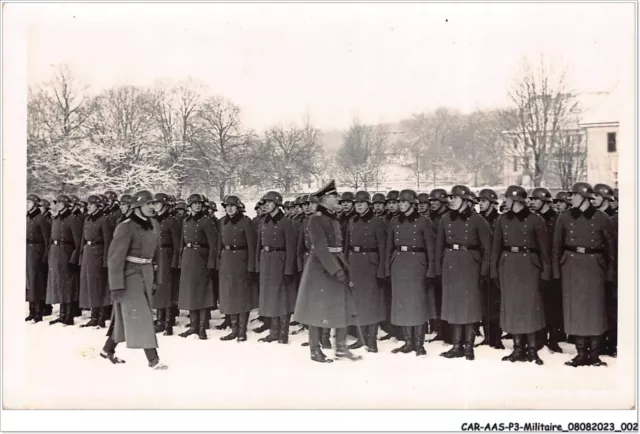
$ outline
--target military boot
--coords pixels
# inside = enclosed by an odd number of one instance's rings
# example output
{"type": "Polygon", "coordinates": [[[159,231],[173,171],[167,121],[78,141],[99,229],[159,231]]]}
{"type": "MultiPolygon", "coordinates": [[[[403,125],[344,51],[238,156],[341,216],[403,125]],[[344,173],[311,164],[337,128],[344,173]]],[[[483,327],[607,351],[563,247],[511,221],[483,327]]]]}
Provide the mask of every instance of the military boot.
{"type": "Polygon", "coordinates": [[[42,304],[43,308],[43,316],[47,316],[52,315],[53,310],[53,306],[50,304],[48,304],[43,301],[41,304],[42,304]]]}
{"type": "Polygon", "coordinates": [[[325,356],[320,347],[320,336],[324,330],[318,327],[310,326],[309,329],[309,340],[310,352],[311,360],[316,362],[323,363],[332,363],[333,360],[325,356]]]}
{"type": "Polygon", "coordinates": [[[242,342],[247,341],[247,330],[249,314],[248,312],[244,312],[237,315],[238,319],[238,335],[237,340],[238,342],[242,342]]]}
{"type": "Polygon", "coordinates": [[[402,330],[404,345],[398,348],[396,348],[391,351],[393,354],[402,353],[409,353],[414,350],[413,335],[413,327],[409,326],[402,326],[402,330]]]}
{"type": "Polygon", "coordinates": [[[208,309],[201,309],[199,312],[198,333],[199,340],[204,340],[208,339],[207,332],[207,327],[209,323],[208,309]]]}
{"type": "Polygon", "coordinates": [[[165,317],[165,321],[163,335],[166,336],[172,336],[173,334],[173,327],[175,324],[175,319],[174,312],[173,308],[167,308],[166,310],[165,317]]]}
{"type": "Polygon", "coordinates": [[[474,344],[475,338],[477,334],[477,329],[472,324],[466,324],[465,327],[464,351],[464,355],[467,360],[475,360],[474,348],[474,344]]]}
{"type": "Polygon", "coordinates": [[[268,317],[258,317],[262,320],[263,324],[262,325],[258,327],[253,329],[253,332],[258,334],[262,333],[267,330],[270,330],[270,320],[272,320],[268,317]]]}
{"type": "Polygon", "coordinates": [[[575,343],[577,354],[574,358],[566,362],[565,361],[565,365],[573,367],[588,366],[590,363],[587,350],[587,339],[583,336],[575,336],[575,343]]]}
{"type": "Polygon", "coordinates": [[[155,332],[158,333],[163,332],[165,328],[165,324],[166,318],[167,309],[161,308],[162,309],[157,309],[157,319],[155,327],[155,332]]]}
{"type": "Polygon", "coordinates": [[[66,304],[64,303],[60,303],[60,307],[59,314],[58,318],[55,319],[49,322],[50,326],[58,323],[62,323],[66,314],[66,304]]]}
{"type": "Polygon", "coordinates": [[[224,336],[219,339],[222,341],[229,341],[234,339],[238,339],[239,333],[238,314],[234,315],[228,315],[231,328],[231,332],[227,335],[224,336]]]}
{"type": "MultiPolygon", "coordinates": [[[[331,332],[331,328],[320,328],[320,344],[323,349],[331,349],[332,347],[330,339],[331,332]]],[[[309,331],[311,331],[311,328],[309,328],[309,331]]]]}
{"type": "Polygon", "coordinates": [[[526,356],[524,346],[525,345],[524,340],[524,335],[520,334],[515,334],[517,335],[513,335],[513,350],[511,354],[502,358],[502,361],[517,362],[522,362],[526,360],[526,356]]]}
{"type": "Polygon", "coordinates": [[[348,348],[346,344],[347,330],[345,327],[340,329],[336,329],[336,353],[335,351],[336,358],[344,358],[348,359],[352,361],[356,361],[362,359],[362,356],[356,355],[351,352],[348,348]]]}
{"type": "Polygon", "coordinates": [[[225,315],[223,323],[222,323],[215,328],[218,330],[224,330],[229,327],[231,326],[230,315],[225,315]]]}
{"type": "Polygon", "coordinates": [[[270,333],[266,337],[259,339],[259,342],[265,342],[269,343],[271,342],[278,341],[279,337],[279,326],[280,318],[278,317],[271,317],[269,323],[270,321],[270,333]]]}
{"type": "Polygon", "coordinates": [[[288,344],[289,334],[290,322],[291,314],[286,314],[288,315],[283,315],[279,317],[279,324],[278,343],[283,344],[288,344]]]}
{"type": "Polygon", "coordinates": [[[100,328],[106,328],[106,324],[108,308],[109,307],[106,306],[99,308],[98,315],[98,322],[97,327],[100,328]]]}
{"type": "Polygon", "coordinates": [[[373,353],[377,353],[378,351],[377,343],[378,323],[368,326],[367,340],[366,343],[366,351],[373,353]]]}
{"type": "Polygon", "coordinates": [[[543,361],[540,358],[538,354],[538,349],[537,342],[536,333],[529,333],[527,336],[527,343],[526,358],[528,362],[534,362],[538,365],[543,365],[543,361]]]}
{"type": "Polygon", "coordinates": [[[29,315],[25,318],[25,322],[28,322],[34,320],[35,314],[35,303],[33,302],[29,302],[29,315]]]}
{"type": "Polygon", "coordinates": [[[190,310],[189,312],[190,320],[189,329],[179,335],[181,337],[187,337],[191,335],[199,333],[198,332],[198,327],[199,311],[197,310],[190,310]]]}
{"type": "Polygon", "coordinates": [[[425,338],[426,324],[423,324],[418,326],[413,327],[413,331],[414,347],[416,354],[416,356],[425,356],[427,353],[424,347],[425,338]]]}
{"type": "Polygon", "coordinates": [[[359,336],[357,336],[357,340],[355,342],[348,346],[348,348],[352,350],[354,349],[358,349],[364,346],[366,342],[367,338],[367,328],[366,326],[361,330],[361,335],[357,330],[356,334],[359,336]]]}
{"type": "Polygon", "coordinates": [[[90,327],[96,327],[98,324],[99,308],[92,308],[91,311],[90,321],[82,325],[80,325],[81,328],[90,327]]]}
{"type": "Polygon", "coordinates": [[[465,352],[462,343],[463,325],[457,324],[450,324],[449,326],[452,331],[452,337],[453,347],[449,350],[440,354],[440,356],[447,358],[459,358],[465,356],[465,352]]]}
{"type": "Polygon", "coordinates": [[[556,327],[549,327],[549,335],[547,345],[548,349],[553,353],[563,353],[562,348],[558,345],[561,338],[560,330],[556,327]]]}
{"type": "Polygon", "coordinates": [[[34,317],[33,319],[34,323],[42,322],[43,321],[42,304],[35,301],[34,306],[34,317]]]}
{"type": "Polygon", "coordinates": [[[500,325],[499,320],[490,322],[489,335],[489,345],[493,348],[501,350],[505,348],[502,342],[502,331],[500,325]]]}
{"type": "Polygon", "coordinates": [[[588,364],[592,366],[607,366],[607,363],[601,360],[599,357],[601,353],[602,337],[600,336],[590,336],[588,346],[588,364]]]}
{"type": "Polygon", "coordinates": [[[63,319],[62,324],[70,326],[74,326],[74,314],[77,313],[77,309],[74,313],[73,303],[66,303],[65,316],[63,319]]]}

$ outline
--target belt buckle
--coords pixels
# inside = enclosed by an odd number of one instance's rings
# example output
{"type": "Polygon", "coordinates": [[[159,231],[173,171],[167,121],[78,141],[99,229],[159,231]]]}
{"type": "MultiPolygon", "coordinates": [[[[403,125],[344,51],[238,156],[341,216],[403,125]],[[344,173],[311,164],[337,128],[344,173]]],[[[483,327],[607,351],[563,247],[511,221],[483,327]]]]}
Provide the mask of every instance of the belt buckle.
{"type": "Polygon", "coordinates": [[[511,246],[510,251],[514,253],[519,253],[519,250],[521,250],[517,247],[512,247],[511,246]]]}
{"type": "Polygon", "coordinates": [[[231,250],[231,246],[229,245],[225,245],[225,250],[229,250],[227,251],[231,250]]]}
{"type": "Polygon", "coordinates": [[[93,244],[92,241],[87,241],[87,244],[90,246],[93,244]]]}
{"type": "Polygon", "coordinates": [[[186,243],[186,247],[191,248],[192,247],[192,243],[186,243]]]}
{"type": "Polygon", "coordinates": [[[460,245],[458,244],[452,244],[452,249],[455,250],[460,250],[460,245]]]}
{"type": "Polygon", "coordinates": [[[358,246],[356,246],[353,248],[354,252],[360,252],[360,247],[358,246]]]}
{"type": "Polygon", "coordinates": [[[407,252],[408,251],[408,247],[406,246],[401,246],[400,250],[403,252],[407,252]]]}
{"type": "Polygon", "coordinates": [[[577,247],[576,250],[578,253],[582,253],[582,254],[586,253],[586,248],[584,247],[577,247]]]}
{"type": "Polygon", "coordinates": [[[270,247],[268,246],[264,246],[264,250],[267,252],[271,251],[270,250],[270,247]]]}

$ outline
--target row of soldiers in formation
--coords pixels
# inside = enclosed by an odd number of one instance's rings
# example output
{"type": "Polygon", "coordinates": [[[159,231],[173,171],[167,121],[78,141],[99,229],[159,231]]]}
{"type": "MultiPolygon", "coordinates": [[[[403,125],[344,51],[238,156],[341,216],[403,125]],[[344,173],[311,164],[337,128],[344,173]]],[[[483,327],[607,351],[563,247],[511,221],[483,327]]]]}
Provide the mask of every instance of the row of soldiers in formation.
{"type": "MultiPolygon", "coordinates": [[[[257,307],[264,325],[255,332],[270,332],[259,341],[288,343],[290,324],[300,323],[308,328],[312,361],[330,362],[321,349],[331,348],[330,331],[336,329],[336,357],[361,358],[350,351],[364,346],[368,352],[377,352],[378,326],[387,334],[380,339],[395,338],[405,343],[391,352],[425,355],[424,340],[429,331],[452,346],[442,357],[473,360],[478,324],[484,327],[484,344],[502,350],[503,330],[514,340],[513,352],[502,360],[543,363],[537,352],[544,344],[553,352],[563,352],[557,343],[568,339],[576,345],[577,354],[567,366],[606,365],[599,355],[617,355],[617,192],[605,184],[576,183],[569,192],[559,192],[554,200],[547,188],[534,188],[529,194],[520,186],[508,186],[501,207],[496,192],[487,188],[476,194],[464,185],[417,194],[413,189],[371,195],[365,191],[337,193],[333,182],[317,192],[285,203],[280,193],[271,190],[254,206],[258,216],[251,220],[244,215],[245,206],[236,194],[222,200],[226,215],[218,221],[215,204],[199,193],[191,195],[186,202],[164,193],[153,195],[146,191],[118,199],[114,191],[89,196],[84,203],[76,197],[59,194],[50,213],[46,201],[33,194],[27,196],[27,300],[31,309],[27,320],[41,321],[48,305],[60,303],[60,316],[51,322],[72,325],[81,308],[91,309],[91,320],[82,326],[105,327],[107,318],[123,323],[119,338],[133,348],[157,348],[156,332],[172,335],[178,310],[189,310],[190,326],[181,336],[195,335],[206,340],[211,310],[218,307],[226,319],[219,328],[232,328],[222,340],[246,341],[249,312],[257,307]],[[152,324],[152,309],[156,309],[156,324],[149,329],[145,321],[132,321],[110,312],[112,304],[126,305],[125,311],[147,312],[152,324]],[[149,258],[139,256],[138,229],[156,234],[155,250],[149,258]],[[147,263],[155,267],[153,286],[130,279],[147,263]],[[133,211],[144,205],[156,210],[152,219],[133,211]],[[356,343],[346,347],[347,332],[357,337],[356,343]],[[123,296],[113,299],[127,281],[131,281],[123,296]]],[[[102,355],[117,364],[114,343],[106,345],[102,355]]],[[[157,354],[150,356],[150,364],[157,364],[157,354]]]]}

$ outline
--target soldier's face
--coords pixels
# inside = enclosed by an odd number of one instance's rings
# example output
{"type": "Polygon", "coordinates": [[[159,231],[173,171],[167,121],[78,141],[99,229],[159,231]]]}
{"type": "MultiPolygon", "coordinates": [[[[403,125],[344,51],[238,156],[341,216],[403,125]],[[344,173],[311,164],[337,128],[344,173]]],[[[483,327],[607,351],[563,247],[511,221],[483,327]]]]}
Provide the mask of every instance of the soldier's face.
{"type": "Polygon", "coordinates": [[[60,212],[66,207],[66,203],[61,201],[60,201],[53,203],[53,209],[54,211],[59,213],[60,212]]]}
{"type": "Polygon", "coordinates": [[[265,202],[264,208],[266,213],[271,213],[275,210],[276,206],[274,201],[269,200],[265,202]]]}
{"type": "Polygon", "coordinates": [[[594,194],[595,198],[593,200],[593,204],[594,206],[599,208],[603,203],[605,199],[604,198],[604,197],[598,194],[594,194]]]}
{"type": "Polygon", "coordinates": [[[302,214],[303,210],[301,205],[297,206],[296,205],[295,211],[296,215],[302,214]]]}
{"type": "Polygon", "coordinates": [[[531,208],[536,211],[540,211],[542,208],[544,204],[544,202],[540,199],[535,198],[537,199],[531,199],[530,206],[531,208]]]}
{"type": "Polygon", "coordinates": [[[379,202],[373,204],[373,208],[375,213],[379,214],[383,212],[384,212],[385,206],[385,204],[383,203],[379,203],[379,202]]]}
{"type": "Polygon", "coordinates": [[[399,203],[399,207],[400,211],[404,213],[408,211],[410,208],[411,207],[411,203],[407,201],[403,200],[402,199],[399,203]]]}
{"type": "Polygon", "coordinates": [[[95,203],[89,203],[87,206],[88,213],[92,214],[97,211],[98,207],[95,203]]]}
{"type": "Polygon", "coordinates": [[[127,214],[130,208],[129,204],[121,204],[120,207],[121,212],[123,215],[127,214]]]}
{"type": "Polygon", "coordinates": [[[421,213],[425,213],[428,211],[429,207],[429,203],[427,202],[419,202],[418,207],[418,211],[421,213]]]}
{"type": "Polygon", "coordinates": [[[179,217],[183,217],[185,214],[185,210],[183,209],[179,209],[177,210],[177,214],[179,217]]]}
{"type": "Polygon", "coordinates": [[[453,196],[449,201],[448,206],[453,210],[459,210],[464,202],[462,198],[458,196],[453,196]]]}
{"type": "Polygon", "coordinates": [[[230,216],[234,216],[238,211],[238,209],[236,205],[227,205],[225,208],[226,213],[230,216]]]}
{"type": "Polygon", "coordinates": [[[572,194],[569,199],[572,207],[577,208],[579,208],[582,204],[584,200],[584,198],[579,194],[572,194]]]}
{"type": "Polygon", "coordinates": [[[190,208],[194,213],[198,213],[202,211],[203,207],[203,204],[200,202],[196,202],[192,204],[191,204],[190,208]]]}
{"type": "Polygon", "coordinates": [[[431,200],[430,203],[430,208],[432,211],[436,211],[440,209],[442,204],[442,202],[438,200],[431,200]]]}
{"type": "Polygon", "coordinates": [[[307,214],[308,212],[309,214],[309,203],[307,202],[308,203],[303,203],[302,205],[302,209],[303,213],[307,214]]]}
{"type": "Polygon", "coordinates": [[[332,210],[336,210],[336,212],[340,209],[338,201],[338,196],[333,194],[324,197],[324,204],[327,209],[332,210]]]}
{"type": "Polygon", "coordinates": [[[148,202],[140,206],[140,210],[143,215],[147,217],[151,217],[155,215],[155,202],[148,202]]]}
{"type": "Polygon", "coordinates": [[[368,202],[360,201],[362,202],[356,202],[355,206],[356,212],[360,213],[358,214],[363,214],[367,212],[369,208],[369,206],[368,202]]]}
{"type": "Polygon", "coordinates": [[[618,204],[617,200],[614,200],[610,201],[610,207],[615,210],[617,210],[618,206],[618,204]]]}
{"type": "Polygon", "coordinates": [[[390,213],[394,213],[398,212],[399,206],[398,202],[396,201],[388,201],[387,203],[387,207],[390,213]]]}
{"type": "Polygon", "coordinates": [[[154,209],[156,213],[160,213],[162,210],[164,206],[164,204],[160,202],[158,202],[154,204],[154,209]]]}
{"type": "Polygon", "coordinates": [[[569,208],[569,204],[567,202],[563,201],[557,203],[557,208],[559,212],[565,211],[569,208]]]}
{"type": "Polygon", "coordinates": [[[31,211],[34,208],[35,204],[33,201],[29,200],[27,200],[26,203],[27,207],[26,205],[27,212],[31,211]]]}
{"type": "Polygon", "coordinates": [[[491,204],[491,203],[489,200],[485,199],[480,199],[479,204],[480,213],[481,212],[485,212],[490,208],[491,204]]]}
{"type": "Polygon", "coordinates": [[[350,201],[344,201],[339,204],[342,206],[344,212],[350,213],[354,206],[354,203],[350,201]]]}
{"type": "Polygon", "coordinates": [[[315,213],[317,210],[318,203],[312,202],[309,205],[309,209],[311,213],[315,213]]]}

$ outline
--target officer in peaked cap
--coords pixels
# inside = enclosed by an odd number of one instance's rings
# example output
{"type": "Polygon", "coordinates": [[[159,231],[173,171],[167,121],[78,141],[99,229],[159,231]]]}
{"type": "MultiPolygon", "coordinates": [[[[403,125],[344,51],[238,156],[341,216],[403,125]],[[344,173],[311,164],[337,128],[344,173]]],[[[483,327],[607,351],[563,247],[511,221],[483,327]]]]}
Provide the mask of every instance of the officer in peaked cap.
{"type": "Polygon", "coordinates": [[[543,298],[543,290],[550,277],[550,245],[544,219],[530,211],[527,202],[528,197],[525,189],[521,186],[513,185],[508,187],[505,193],[505,200],[508,211],[499,218],[494,233],[491,260],[491,277],[502,290],[501,323],[504,330],[513,336],[514,342],[513,352],[502,360],[512,362],[527,361],[542,365],[543,361],[539,358],[536,334],[545,327],[545,320],[543,298]]]}
{"type": "Polygon", "coordinates": [[[390,322],[401,328],[404,345],[391,351],[395,353],[408,353],[414,351],[418,357],[426,354],[424,343],[426,330],[425,323],[436,316],[435,297],[430,283],[435,277],[435,240],[432,222],[419,214],[415,208],[418,202],[416,191],[406,189],[398,194],[400,214],[392,219],[388,228],[387,247],[387,264],[386,275],[391,278],[392,298],[390,322]]]}
{"type": "Polygon", "coordinates": [[[571,189],[570,199],[572,206],[572,210],[560,214],[555,228],[553,246],[553,278],[561,279],[563,298],[564,322],[565,333],[574,336],[578,355],[565,364],[572,366],[602,366],[607,364],[599,358],[602,350],[602,335],[609,328],[606,305],[606,290],[608,283],[615,282],[617,259],[616,233],[608,216],[595,208],[590,201],[595,195],[590,183],[578,182],[571,189]]]}
{"type": "Polygon", "coordinates": [[[112,233],[112,229],[106,219],[100,206],[102,200],[96,195],[90,195],[87,200],[88,213],[83,225],[80,256],[81,260],[80,271],[79,304],[81,308],[90,309],[91,313],[90,321],[80,326],[106,328],[105,322],[109,311],[108,306],[112,304],[108,287],[107,264],[108,254],[112,233]]]}
{"type": "Polygon", "coordinates": [[[181,266],[179,296],[179,309],[189,310],[191,324],[188,330],[180,334],[181,338],[196,334],[202,341],[208,338],[206,331],[208,327],[210,310],[215,307],[216,303],[210,280],[216,277],[215,271],[217,267],[219,233],[212,219],[206,217],[204,209],[206,197],[200,194],[193,194],[188,197],[187,203],[191,212],[184,220],[182,227],[181,258],[181,266]]]}
{"type": "MultiPolygon", "coordinates": [[[[113,314],[106,341],[100,355],[114,364],[125,362],[114,355],[118,343],[126,342],[127,348],[144,349],[148,362],[148,366],[155,370],[166,369],[168,367],[160,362],[157,350],[158,345],[153,322],[153,314],[151,306],[151,289],[154,283],[154,258],[156,254],[158,240],[157,225],[151,220],[155,213],[154,208],[155,198],[149,190],[142,190],[132,195],[131,205],[133,212],[130,217],[117,227],[109,249],[108,260],[109,285],[113,302],[113,314]],[[137,271],[131,273],[131,268],[137,271]]],[[[162,276],[157,276],[158,283],[162,283],[162,276]]]]}
{"type": "Polygon", "coordinates": [[[341,229],[334,210],[339,197],[333,180],[314,194],[320,201],[316,213],[310,219],[308,228],[312,245],[310,255],[306,262],[295,309],[297,321],[309,326],[309,341],[312,360],[321,363],[332,362],[322,352],[320,339],[323,327],[336,329],[336,357],[357,360],[362,357],[353,354],[346,345],[347,327],[355,324],[355,304],[348,285],[349,279],[345,271],[346,266],[341,229]]]}
{"type": "Polygon", "coordinates": [[[173,271],[179,267],[181,244],[181,222],[170,214],[171,198],[167,193],[156,193],[154,197],[155,201],[154,207],[155,213],[155,219],[158,224],[159,235],[160,239],[159,252],[157,259],[157,272],[162,278],[162,283],[158,284],[152,300],[152,307],[157,313],[157,319],[155,329],[156,333],[162,332],[166,336],[173,335],[173,328],[178,309],[179,283],[173,282],[177,274],[173,271]]]}
{"type": "Polygon", "coordinates": [[[453,348],[441,354],[443,357],[450,358],[464,357],[468,360],[474,360],[474,324],[482,321],[482,292],[480,286],[481,277],[488,275],[491,241],[491,235],[489,226],[485,219],[472,211],[474,197],[469,188],[463,185],[455,185],[450,192],[448,205],[451,211],[442,216],[438,229],[436,252],[436,274],[442,276],[443,297],[442,304],[442,319],[448,322],[452,328],[453,348]]]}
{"type": "MultiPolygon", "coordinates": [[[[562,295],[561,288],[552,282],[548,282],[541,286],[543,298],[546,328],[540,332],[541,335],[539,340],[541,345],[546,345],[551,352],[562,353],[562,350],[557,343],[565,340],[563,329],[562,308],[562,295]]],[[[548,249],[551,253],[554,232],[558,214],[553,207],[553,199],[549,190],[543,187],[535,187],[529,195],[530,205],[531,210],[543,218],[548,235],[548,249]]]]}
{"type": "Polygon", "coordinates": [[[38,206],[41,200],[39,196],[35,194],[27,194],[26,233],[26,300],[29,304],[29,314],[24,321],[42,322],[43,318],[45,305],[47,282],[47,256],[48,252],[51,228],[50,220],[45,217],[38,206]]]}
{"type": "Polygon", "coordinates": [[[74,305],[78,300],[78,284],[79,274],[78,267],[82,234],[82,221],[71,214],[71,206],[72,202],[69,196],[63,194],[57,196],[54,203],[56,214],[52,221],[51,230],[51,237],[48,262],[49,267],[46,302],[50,304],[60,304],[60,316],[49,324],[62,323],[66,325],[74,325],[74,305]]]}
{"type": "Polygon", "coordinates": [[[375,193],[372,197],[373,210],[375,214],[379,217],[383,216],[383,215],[385,211],[385,200],[386,202],[385,195],[382,193],[375,193]]]}
{"type": "Polygon", "coordinates": [[[275,191],[268,191],[264,197],[266,214],[258,230],[258,246],[256,254],[257,268],[260,274],[260,289],[259,312],[261,316],[270,318],[270,331],[269,335],[258,340],[262,342],[273,342],[277,341],[282,344],[288,344],[290,320],[295,306],[297,289],[296,280],[297,265],[296,260],[297,234],[293,222],[285,217],[283,211],[279,208],[283,205],[282,195],[275,191]]]}

